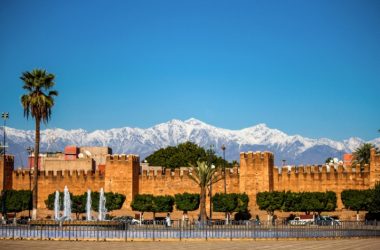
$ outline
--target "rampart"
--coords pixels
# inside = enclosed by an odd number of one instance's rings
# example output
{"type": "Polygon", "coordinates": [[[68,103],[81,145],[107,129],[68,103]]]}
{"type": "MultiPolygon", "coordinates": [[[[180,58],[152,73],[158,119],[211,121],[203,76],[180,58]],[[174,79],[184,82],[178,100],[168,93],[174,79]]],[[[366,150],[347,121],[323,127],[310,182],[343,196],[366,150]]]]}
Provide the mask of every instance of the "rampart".
{"type": "MultiPolygon", "coordinates": [[[[333,191],[337,194],[338,210],[343,208],[340,198],[341,191],[348,189],[366,189],[374,187],[375,183],[380,181],[380,156],[372,149],[370,165],[361,170],[359,166],[353,168],[340,166],[335,167],[319,166],[300,166],[280,170],[274,167],[274,155],[269,152],[249,152],[240,154],[240,168],[227,169],[226,176],[226,187],[228,193],[246,193],[250,198],[249,208],[252,214],[258,213],[256,202],[256,196],[258,192],[271,191],[291,191],[295,192],[312,191],[333,191]]],[[[121,209],[117,213],[121,214],[132,213],[130,204],[136,194],[171,195],[187,192],[192,193],[199,193],[199,188],[195,182],[190,179],[191,170],[177,169],[173,172],[168,169],[164,172],[158,170],[140,171],[139,157],[135,155],[108,155],[106,158],[105,171],[72,170],[46,171],[40,171],[38,181],[38,209],[46,211],[45,201],[50,194],[57,190],[62,191],[66,185],[74,195],[82,194],[88,190],[99,191],[101,187],[107,192],[116,192],[126,195],[126,201],[121,209]]],[[[13,170],[13,156],[6,156],[5,159],[0,157],[0,176],[1,188],[21,190],[20,189],[30,190],[31,172],[24,170],[13,170]],[[6,184],[4,188],[2,181],[3,172],[6,176],[6,184]]],[[[213,194],[224,191],[223,171],[215,173],[221,180],[213,185],[213,194]]],[[[209,197],[207,197],[207,209],[209,209],[209,197]]]]}

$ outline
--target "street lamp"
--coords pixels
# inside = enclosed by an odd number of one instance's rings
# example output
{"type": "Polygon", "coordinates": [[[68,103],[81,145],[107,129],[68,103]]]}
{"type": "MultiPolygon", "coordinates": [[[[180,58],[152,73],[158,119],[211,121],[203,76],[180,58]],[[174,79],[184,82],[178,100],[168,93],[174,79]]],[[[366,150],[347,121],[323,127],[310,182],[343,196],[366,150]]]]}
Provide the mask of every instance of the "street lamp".
{"type": "Polygon", "coordinates": [[[226,195],[226,173],[225,158],[225,152],[226,148],[224,144],[223,144],[221,148],[223,152],[223,161],[224,159],[223,164],[224,181],[224,192],[226,195]]]}
{"type": "MultiPolygon", "coordinates": [[[[3,132],[3,180],[2,185],[3,183],[2,190],[2,197],[4,194],[4,193],[6,185],[6,176],[5,178],[6,170],[5,172],[6,164],[6,135],[5,130],[6,124],[6,120],[9,119],[9,113],[7,112],[3,112],[1,116],[4,121],[3,132]]],[[[2,200],[2,207],[3,217],[5,220],[6,214],[6,210],[5,201],[4,197],[2,200]]]]}
{"type": "MultiPolygon", "coordinates": [[[[5,160],[6,149],[6,134],[5,130],[6,124],[6,120],[9,119],[9,113],[7,112],[3,112],[1,118],[2,116],[3,121],[4,119],[3,134],[3,151],[4,159],[5,160]]],[[[6,162],[4,161],[4,163],[6,162]]]]}

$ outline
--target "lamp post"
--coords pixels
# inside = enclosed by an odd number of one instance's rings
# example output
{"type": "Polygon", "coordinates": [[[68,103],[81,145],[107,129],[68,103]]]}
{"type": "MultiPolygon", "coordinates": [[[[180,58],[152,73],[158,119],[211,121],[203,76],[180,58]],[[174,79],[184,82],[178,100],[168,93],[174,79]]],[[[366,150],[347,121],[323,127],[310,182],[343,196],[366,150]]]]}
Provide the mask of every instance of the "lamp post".
{"type": "MultiPolygon", "coordinates": [[[[33,151],[34,153],[34,148],[30,147],[29,147],[26,149],[28,153],[28,157],[29,173],[29,190],[32,191],[32,185],[31,180],[33,175],[34,169],[34,167],[30,164],[31,162],[31,158],[33,151]]],[[[28,207],[29,213],[29,218],[31,218],[30,215],[30,203],[28,207]]]]}
{"type": "MultiPolygon", "coordinates": [[[[7,112],[3,112],[1,118],[2,116],[3,121],[4,119],[3,134],[3,151],[4,159],[5,160],[6,151],[6,134],[5,130],[6,124],[6,120],[9,119],[9,113],[7,112]]],[[[4,163],[6,162],[4,161],[4,163]]]]}
{"type": "MultiPolygon", "coordinates": [[[[7,112],[3,112],[1,116],[4,121],[3,132],[3,171],[2,190],[2,195],[3,197],[6,185],[6,176],[5,178],[6,170],[5,172],[6,164],[6,134],[5,130],[6,124],[6,120],[9,119],[9,113],[7,112]]],[[[2,210],[4,220],[6,216],[6,211],[5,200],[6,199],[2,198],[2,210]]]]}

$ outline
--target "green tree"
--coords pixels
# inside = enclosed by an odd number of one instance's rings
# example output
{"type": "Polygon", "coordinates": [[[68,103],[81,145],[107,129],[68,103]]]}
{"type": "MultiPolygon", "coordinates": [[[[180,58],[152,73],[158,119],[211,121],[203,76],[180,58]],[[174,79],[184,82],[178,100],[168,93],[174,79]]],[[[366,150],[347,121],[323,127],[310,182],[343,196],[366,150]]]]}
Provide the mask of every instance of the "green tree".
{"type": "MultiPolygon", "coordinates": [[[[126,196],[122,194],[110,192],[105,192],[104,195],[106,199],[105,208],[106,206],[107,211],[111,211],[121,209],[122,206],[126,198],[126,196]]],[[[91,205],[92,210],[93,210],[97,212],[99,211],[99,205],[100,193],[98,192],[91,192],[91,199],[92,207],[91,205]]],[[[87,193],[86,191],[83,195],[84,201],[87,202],[87,193]]]]}
{"type": "Polygon", "coordinates": [[[183,211],[184,216],[189,211],[194,211],[198,209],[199,208],[200,200],[200,195],[198,194],[191,194],[186,192],[182,194],[177,194],[175,195],[175,199],[176,209],[182,211],[183,211]]]}
{"type": "Polygon", "coordinates": [[[4,190],[4,191],[1,197],[1,202],[4,202],[5,206],[7,212],[11,212],[16,213],[26,210],[31,209],[31,205],[32,199],[31,191],[27,190],[4,190]]]}
{"type": "Polygon", "coordinates": [[[72,206],[71,210],[73,214],[74,213],[75,213],[77,221],[79,219],[79,215],[86,212],[86,202],[87,202],[86,198],[87,194],[85,193],[86,194],[78,195],[71,196],[72,206]]]}
{"type": "Polygon", "coordinates": [[[302,194],[304,193],[297,193],[288,191],[285,194],[284,202],[282,208],[280,209],[287,212],[291,212],[302,211],[301,208],[301,204],[302,194]]]}
{"type": "Polygon", "coordinates": [[[377,182],[375,185],[374,189],[371,190],[371,200],[369,204],[369,212],[372,213],[380,213],[380,182],[377,182]]]}
{"type": "Polygon", "coordinates": [[[197,162],[197,166],[192,165],[190,168],[191,173],[188,177],[193,180],[200,188],[200,219],[202,224],[204,224],[206,220],[207,216],[206,211],[206,192],[208,187],[214,183],[215,183],[220,180],[221,180],[221,177],[214,174],[216,173],[218,168],[217,167],[213,168],[211,164],[207,164],[204,162],[197,162]]]}
{"type": "Polygon", "coordinates": [[[213,207],[213,211],[216,212],[222,212],[229,213],[234,212],[238,205],[238,202],[237,195],[234,193],[227,194],[221,193],[216,193],[212,198],[213,207]]]}
{"type": "Polygon", "coordinates": [[[333,157],[329,157],[325,160],[325,164],[326,162],[327,164],[333,161],[333,157]]]}
{"type": "Polygon", "coordinates": [[[234,212],[243,213],[248,212],[248,208],[249,198],[247,194],[245,193],[238,193],[236,194],[237,202],[237,206],[234,211],[234,212]]]}
{"type": "Polygon", "coordinates": [[[359,164],[362,170],[364,169],[364,165],[370,163],[370,152],[372,148],[375,148],[378,153],[378,150],[373,144],[369,143],[364,143],[354,151],[353,155],[354,161],[353,159],[352,165],[356,165],[359,164]]]}
{"type": "Polygon", "coordinates": [[[211,163],[218,166],[222,166],[224,161],[226,163],[226,167],[231,167],[231,164],[224,160],[220,157],[215,155],[215,154],[212,150],[211,154],[203,148],[191,142],[182,143],[175,147],[171,146],[164,148],[159,149],[152,154],[145,158],[151,166],[161,166],[165,168],[169,168],[174,169],[174,168],[183,167],[191,165],[196,165],[198,161],[204,161],[209,162],[211,159],[211,163]]]}
{"type": "Polygon", "coordinates": [[[27,91],[27,94],[22,95],[21,101],[24,111],[24,115],[26,118],[33,117],[35,120],[35,140],[34,153],[35,157],[33,178],[32,195],[33,204],[32,219],[37,219],[37,204],[38,182],[38,164],[40,140],[40,125],[41,121],[47,123],[51,116],[53,107],[55,102],[54,97],[58,95],[57,91],[51,89],[55,84],[54,80],[55,76],[46,72],[45,70],[35,69],[31,72],[25,71],[20,78],[24,82],[23,89],[27,91]]]}
{"type": "Polygon", "coordinates": [[[336,208],[336,194],[330,191],[326,192],[308,192],[294,193],[289,191],[285,193],[276,191],[274,192],[261,192],[257,194],[256,199],[260,209],[262,210],[266,210],[271,216],[275,210],[280,210],[290,212],[305,212],[307,215],[311,212],[316,212],[320,213],[323,211],[334,211],[336,208]]]}
{"type": "MultiPolygon", "coordinates": [[[[47,199],[44,201],[46,206],[49,210],[54,210],[55,194],[55,192],[54,192],[50,194],[49,194],[47,199]]],[[[63,210],[63,206],[64,194],[63,192],[59,192],[59,199],[58,203],[59,205],[59,210],[63,210]]],[[[72,195],[70,192],[70,197],[72,197],[72,195]]]]}
{"type": "Polygon", "coordinates": [[[272,216],[274,215],[274,211],[282,209],[285,198],[285,192],[273,191],[275,192],[259,192],[256,197],[256,201],[258,205],[260,210],[266,210],[268,214],[272,216]]]}
{"type": "Polygon", "coordinates": [[[310,212],[321,211],[322,211],[324,206],[323,201],[323,194],[312,192],[303,192],[301,196],[301,211],[305,212],[306,214],[310,214],[310,212]]]}
{"type": "Polygon", "coordinates": [[[153,203],[152,212],[153,210],[153,217],[155,220],[155,213],[160,212],[171,212],[173,211],[174,201],[174,197],[169,195],[162,195],[158,196],[154,196],[153,203]]]}
{"type": "Polygon", "coordinates": [[[341,194],[341,199],[346,209],[349,209],[357,212],[357,220],[359,220],[359,211],[368,211],[368,209],[372,199],[371,194],[372,194],[371,190],[343,190],[341,194]]]}
{"type": "Polygon", "coordinates": [[[133,211],[138,211],[142,213],[142,215],[146,212],[153,212],[154,197],[150,194],[136,194],[134,198],[131,203],[131,207],[133,211]]]}

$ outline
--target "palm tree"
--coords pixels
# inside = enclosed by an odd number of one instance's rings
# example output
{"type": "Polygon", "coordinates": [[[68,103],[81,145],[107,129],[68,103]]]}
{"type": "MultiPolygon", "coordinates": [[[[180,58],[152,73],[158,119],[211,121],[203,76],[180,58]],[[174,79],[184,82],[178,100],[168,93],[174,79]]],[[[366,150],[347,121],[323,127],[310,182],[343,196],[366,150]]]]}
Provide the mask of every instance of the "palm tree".
{"type": "Polygon", "coordinates": [[[189,176],[200,188],[200,220],[202,224],[206,221],[207,216],[206,211],[206,193],[208,187],[214,183],[222,179],[221,176],[218,176],[214,174],[217,172],[217,168],[211,165],[208,165],[204,162],[197,161],[197,166],[195,166],[191,165],[190,169],[191,173],[189,176]]]}
{"type": "Polygon", "coordinates": [[[51,116],[51,111],[54,104],[54,97],[58,95],[58,92],[54,90],[50,90],[55,84],[54,80],[55,76],[41,69],[35,69],[31,72],[23,72],[20,78],[24,83],[23,89],[29,92],[21,96],[21,101],[24,111],[24,116],[28,119],[31,115],[35,120],[35,133],[34,162],[33,182],[32,189],[32,196],[33,204],[32,219],[37,219],[37,202],[38,180],[38,163],[39,155],[40,133],[40,124],[42,120],[46,124],[49,120],[51,116]]]}
{"type": "Polygon", "coordinates": [[[363,169],[365,164],[369,164],[370,162],[370,152],[372,148],[375,148],[377,152],[378,151],[376,147],[373,144],[369,143],[363,143],[362,145],[357,148],[353,154],[354,160],[352,164],[352,165],[356,165],[359,164],[361,168],[362,169],[363,169]]]}

